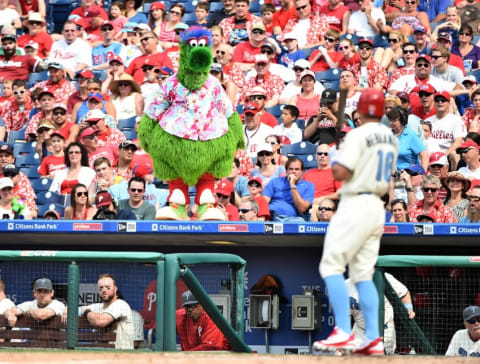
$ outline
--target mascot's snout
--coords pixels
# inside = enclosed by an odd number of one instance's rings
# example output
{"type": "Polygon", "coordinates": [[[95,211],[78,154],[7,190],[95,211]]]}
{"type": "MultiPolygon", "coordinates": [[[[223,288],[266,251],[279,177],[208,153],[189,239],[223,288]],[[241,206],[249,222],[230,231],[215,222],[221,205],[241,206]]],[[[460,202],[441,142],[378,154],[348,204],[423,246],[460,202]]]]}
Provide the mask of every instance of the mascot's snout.
{"type": "Polygon", "coordinates": [[[198,72],[208,72],[211,64],[213,60],[211,52],[209,48],[205,47],[196,47],[192,49],[191,48],[188,60],[189,63],[188,68],[192,69],[198,72]]]}

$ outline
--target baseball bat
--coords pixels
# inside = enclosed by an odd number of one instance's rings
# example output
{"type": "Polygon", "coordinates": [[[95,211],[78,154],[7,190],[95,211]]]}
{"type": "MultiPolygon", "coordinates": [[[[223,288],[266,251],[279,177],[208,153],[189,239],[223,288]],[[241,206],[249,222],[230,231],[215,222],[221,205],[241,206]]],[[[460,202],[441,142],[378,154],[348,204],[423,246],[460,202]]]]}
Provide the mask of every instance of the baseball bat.
{"type": "Polygon", "coordinates": [[[337,149],[339,143],[341,130],[343,126],[345,117],[345,112],[346,100],[348,89],[349,88],[345,85],[346,84],[341,82],[340,85],[339,100],[339,104],[337,114],[337,122],[335,127],[336,131],[336,135],[337,149]]]}

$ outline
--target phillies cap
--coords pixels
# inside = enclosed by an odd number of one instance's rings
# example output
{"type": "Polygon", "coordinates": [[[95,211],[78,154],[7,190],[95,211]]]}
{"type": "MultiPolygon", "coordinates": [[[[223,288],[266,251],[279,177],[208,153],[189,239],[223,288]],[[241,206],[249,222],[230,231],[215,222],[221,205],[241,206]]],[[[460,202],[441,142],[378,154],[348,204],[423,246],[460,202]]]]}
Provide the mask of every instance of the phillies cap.
{"type": "Polygon", "coordinates": [[[65,140],[66,140],[68,135],[67,136],[59,130],[54,130],[50,135],[50,139],[54,137],[55,136],[57,136],[65,140]]]}
{"type": "Polygon", "coordinates": [[[249,113],[254,115],[258,113],[259,109],[257,104],[253,102],[249,102],[245,104],[244,109],[244,114],[245,114],[249,113]]]}
{"type": "Polygon", "coordinates": [[[427,61],[429,63],[431,63],[431,59],[430,56],[419,54],[421,55],[418,55],[415,61],[416,64],[419,60],[423,59],[427,61]]]}
{"type": "Polygon", "coordinates": [[[255,182],[259,184],[261,188],[263,183],[263,182],[261,178],[258,176],[254,177],[250,177],[248,181],[248,185],[249,185],[253,182],[255,182]]]}
{"type": "Polygon", "coordinates": [[[97,121],[105,118],[105,114],[100,110],[98,109],[95,109],[88,111],[83,120],[88,122],[93,121],[97,121]]]}
{"type": "Polygon", "coordinates": [[[17,166],[15,164],[11,163],[10,163],[6,165],[5,166],[3,169],[3,175],[6,177],[13,176],[19,174],[19,170],[17,166]]]}
{"type": "Polygon", "coordinates": [[[456,150],[457,154],[461,154],[462,151],[468,148],[474,148],[478,150],[480,150],[480,146],[472,140],[470,139],[466,139],[456,150]]]}
{"type": "Polygon", "coordinates": [[[402,101],[406,102],[410,102],[410,98],[408,93],[404,92],[399,92],[397,95],[397,97],[401,99],[402,101]]]}
{"type": "Polygon", "coordinates": [[[63,103],[58,103],[54,104],[54,105],[52,109],[52,111],[59,108],[64,110],[67,111],[67,106],[63,103]]]}
{"type": "Polygon", "coordinates": [[[464,321],[466,321],[476,317],[480,317],[480,307],[478,306],[470,306],[466,308],[465,308],[463,312],[463,317],[464,321]]]}
{"type": "Polygon", "coordinates": [[[255,64],[264,63],[268,64],[269,62],[269,61],[266,55],[262,54],[258,54],[256,55],[255,56],[255,64]]]}
{"type": "Polygon", "coordinates": [[[129,140],[125,140],[119,144],[119,149],[135,148],[133,149],[138,150],[138,148],[136,144],[133,141],[129,140]]]}
{"type": "Polygon", "coordinates": [[[300,81],[307,76],[308,76],[312,77],[315,82],[315,76],[314,72],[308,69],[306,69],[301,73],[300,77],[300,81]]]}
{"type": "Polygon", "coordinates": [[[159,69],[157,69],[159,70],[154,72],[157,72],[163,75],[169,76],[173,75],[174,72],[173,71],[170,67],[163,67],[159,69]]]}
{"type": "Polygon", "coordinates": [[[29,47],[34,49],[37,50],[38,50],[39,47],[37,42],[33,41],[34,40],[30,40],[24,45],[24,49],[25,48],[29,47]]]}
{"type": "Polygon", "coordinates": [[[368,38],[361,38],[357,43],[358,46],[363,43],[368,43],[372,48],[374,45],[374,44],[372,40],[368,38]]]}
{"type": "Polygon", "coordinates": [[[432,165],[442,165],[444,166],[449,164],[448,160],[445,154],[441,152],[435,152],[430,155],[429,163],[430,167],[432,165]]]}
{"type": "Polygon", "coordinates": [[[4,177],[0,178],[0,190],[4,189],[5,188],[9,187],[13,188],[14,187],[12,179],[8,177],[4,177]]]}
{"type": "Polygon", "coordinates": [[[267,96],[266,92],[264,88],[260,86],[256,86],[251,89],[251,90],[248,94],[249,97],[252,96],[256,95],[261,96],[267,96]]]}
{"type": "Polygon", "coordinates": [[[78,139],[81,140],[86,137],[96,134],[100,133],[99,132],[98,130],[92,127],[88,127],[84,129],[80,132],[78,139]]]}
{"type": "Polygon", "coordinates": [[[4,34],[1,36],[1,40],[2,42],[8,40],[12,40],[16,42],[16,35],[10,34],[4,34]]]}
{"type": "Polygon", "coordinates": [[[189,289],[188,291],[186,291],[182,294],[183,306],[191,305],[194,304],[198,304],[199,302],[195,297],[189,289]]]}
{"type": "Polygon", "coordinates": [[[38,95],[38,99],[39,99],[45,94],[49,94],[54,97],[54,92],[50,89],[46,87],[44,88],[43,88],[41,92],[38,95]]]}
{"type": "Polygon", "coordinates": [[[47,278],[39,278],[41,279],[37,279],[34,284],[34,290],[42,289],[49,290],[49,291],[53,290],[53,286],[51,280],[47,278]]]}
{"type": "Polygon", "coordinates": [[[416,28],[415,26],[414,33],[419,32],[427,34],[425,33],[427,33],[425,28],[421,25],[418,25],[416,28]]]}
{"type": "MultiPolygon", "coordinates": [[[[88,97],[87,101],[93,99],[103,103],[104,99],[102,94],[97,92],[95,93],[90,93],[88,96],[88,97]]],[[[91,111],[93,111],[92,109],[91,111]]]]}
{"type": "Polygon", "coordinates": [[[310,64],[307,60],[302,58],[303,59],[299,59],[294,63],[294,67],[299,67],[305,69],[310,69],[310,64]]]}
{"type": "Polygon", "coordinates": [[[113,201],[110,193],[109,192],[104,190],[105,191],[100,191],[96,194],[95,203],[95,204],[97,208],[109,206],[113,201]]]}
{"type": "Polygon", "coordinates": [[[218,63],[212,63],[211,67],[210,68],[211,73],[212,71],[214,72],[221,73],[223,69],[222,65],[218,63]]]}
{"type": "Polygon", "coordinates": [[[78,26],[82,27],[83,29],[85,26],[85,24],[83,18],[79,17],[73,17],[69,20],[78,26]]]}
{"type": "Polygon", "coordinates": [[[134,176],[137,177],[145,178],[145,176],[153,173],[153,168],[149,165],[136,165],[132,171],[134,176]]]}
{"type": "Polygon", "coordinates": [[[446,32],[439,32],[438,35],[437,39],[439,40],[442,39],[449,41],[451,44],[452,42],[452,38],[450,33],[446,32]]]}
{"type": "Polygon", "coordinates": [[[7,152],[13,155],[13,148],[8,144],[2,144],[0,147],[0,152],[3,151],[7,152]]]}
{"type": "Polygon", "coordinates": [[[434,101],[435,100],[441,97],[447,100],[448,101],[450,101],[450,95],[447,91],[443,91],[441,92],[437,92],[434,97],[434,101]]]}
{"type": "Polygon", "coordinates": [[[154,10],[161,9],[161,10],[165,10],[165,6],[162,2],[158,1],[154,2],[153,2],[150,7],[150,12],[154,10]]]}
{"type": "Polygon", "coordinates": [[[358,112],[371,117],[377,117],[381,118],[384,114],[385,102],[385,98],[383,92],[377,89],[368,88],[363,90],[361,94],[359,99],[357,108],[358,112]]]}
{"type": "Polygon", "coordinates": [[[113,23],[110,21],[105,20],[102,24],[101,27],[101,29],[105,27],[106,26],[111,26],[113,29],[113,23]]]}
{"type": "MultiPolygon", "coordinates": [[[[337,100],[337,95],[336,91],[330,88],[327,88],[322,92],[321,99],[322,102],[333,103],[337,100]]],[[[310,70],[309,72],[311,72],[310,70]]]]}
{"type": "Polygon", "coordinates": [[[421,165],[417,164],[412,164],[406,168],[404,169],[407,171],[408,171],[419,174],[424,175],[426,174],[424,169],[421,165]]]}
{"type": "Polygon", "coordinates": [[[430,222],[431,223],[435,223],[436,221],[435,217],[431,213],[429,214],[422,214],[417,216],[416,218],[417,222],[421,222],[426,223],[430,222]],[[428,220],[429,221],[424,221],[424,220],[428,220]]]}
{"type": "Polygon", "coordinates": [[[217,193],[221,194],[225,196],[230,196],[234,189],[234,185],[233,184],[230,180],[226,179],[222,179],[218,184],[215,193],[217,193]]]}
{"type": "Polygon", "coordinates": [[[423,84],[418,88],[418,92],[425,92],[431,94],[437,93],[434,87],[430,84],[423,84]]]}
{"type": "Polygon", "coordinates": [[[466,75],[468,76],[465,76],[462,82],[462,84],[466,82],[470,82],[474,84],[477,84],[477,80],[476,80],[475,76],[471,75],[466,75]]]}
{"type": "Polygon", "coordinates": [[[124,63],[123,59],[119,56],[118,55],[114,55],[109,61],[109,65],[110,64],[113,62],[117,62],[123,65],[124,63]]]}
{"type": "Polygon", "coordinates": [[[95,77],[93,73],[90,71],[85,69],[78,72],[77,71],[76,77],[82,77],[86,79],[93,79],[95,77]]]}

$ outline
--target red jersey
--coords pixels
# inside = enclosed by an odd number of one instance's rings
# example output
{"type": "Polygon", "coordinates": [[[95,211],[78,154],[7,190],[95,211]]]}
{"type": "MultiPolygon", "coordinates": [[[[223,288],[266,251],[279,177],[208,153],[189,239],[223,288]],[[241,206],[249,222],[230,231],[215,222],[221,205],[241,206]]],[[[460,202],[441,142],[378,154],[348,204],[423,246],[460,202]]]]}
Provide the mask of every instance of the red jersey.
{"type": "Polygon", "coordinates": [[[195,321],[188,317],[184,308],[181,308],[176,311],[176,330],[179,337],[181,346],[183,351],[201,351],[224,350],[229,350],[230,346],[222,333],[204,310],[199,319],[195,321]]]}
{"type": "Polygon", "coordinates": [[[290,9],[286,10],[282,8],[274,13],[272,21],[273,21],[273,26],[279,26],[282,30],[283,31],[287,23],[290,18],[296,18],[297,16],[297,12],[295,6],[292,6],[290,9]]]}
{"type": "Polygon", "coordinates": [[[89,34],[94,33],[100,35],[100,31],[99,27],[93,29],[90,25],[91,21],[96,17],[100,17],[106,21],[109,21],[108,15],[105,10],[101,7],[97,5],[93,5],[85,9],[81,6],[74,9],[69,15],[77,15],[84,19],[85,25],[85,31],[89,34]]]}
{"type": "MultiPolygon", "coordinates": [[[[311,66],[311,71],[315,72],[328,70],[330,67],[325,59],[323,55],[311,66]]],[[[332,51],[326,52],[331,59],[335,63],[339,64],[342,59],[344,59],[344,55],[340,52],[332,51]]],[[[309,59],[309,61],[311,61],[321,52],[317,49],[312,52],[312,53],[309,59]]]]}
{"type": "Polygon", "coordinates": [[[260,122],[261,122],[273,128],[279,125],[279,124],[276,118],[270,113],[266,111],[264,111],[261,113],[260,122]]]}
{"type": "Polygon", "coordinates": [[[261,47],[253,47],[249,41],[245,41],[238,44],[235,48],[232,58],[232,62],[249,63],[255,63],[255,56],[261,53],[261,47]]]}
{"type": "Polygon", "coordinates": [[[47,56],[46,52],[49,52],[52,46],[53,42],[52,38],[49,34],[44,32],[39,33],[34,35],[25,34],[19,37],[17,41],[18,46],[23,48],[30,40],[35,41],[38,45],[38,56],[42,58],[46,58],[47,56]]]}
{"type": "Polygon", "coordinates": [[[26,81],[30,73],[32,73],[38,61],[33,58],[29,56],[23,55],[13,55],[8,61],[4,55],[0,55],[0,84],[6,79],[13,79],[11,80],[20,79],[26,81]]]}
{"type": "Polygon", "coordinates": [[[39,168],[38,171],[41,176],[52,175],[56,172],[60,170],[62,170],[66,168],[65,160],[65,156],[56,156],[50,155],[43,158],[39,168]]]}
{"type": "Polygon", "coordinates": [[[330,194],[335,192],[339,190],[341,186],[341,182],[334,180],[331,168],[322,170],[318,169],[311,169],[305,172],[303,179],[310,182],[314,185],[315,189],[315,193],[314,198],[316,198],[330,194]]]}
{"type": "Polygon", "coordinates": [[[343,19],[346,12],[351,10],[347,6],[343,5],[339,5],[336,9],[330,9],[329,3],[319,8],[319,12],[320,16],[323,16],[330,27],[330,29],[335,29],[342,33],[343,19]]]}
{"type": "Polygon", "coordinates": [[[152,61],[158,68],[169,67],[172,69],[174,68],[172,63],[170,59],[163,53],[157,53],[149,55],[142,55],[137,57],[133,60],[125,71],[127,73],[131,75],[137,83],[142,84],[144,81],[145,75],[142,69],[142,67],[146,62],[147,57],[151,63],[152,61]]]}

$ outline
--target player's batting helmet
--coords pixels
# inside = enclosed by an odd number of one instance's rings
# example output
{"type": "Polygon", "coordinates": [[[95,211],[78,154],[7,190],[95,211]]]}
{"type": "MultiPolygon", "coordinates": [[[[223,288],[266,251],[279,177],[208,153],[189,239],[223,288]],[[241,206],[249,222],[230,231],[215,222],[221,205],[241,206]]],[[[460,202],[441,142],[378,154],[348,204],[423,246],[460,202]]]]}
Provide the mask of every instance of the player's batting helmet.
{"type": "Polygon", "coordinates": [[[371,88],[363,90],[359,99],[357,111],[368,116],[377,117],[383,117],[384,113],[385,100],[383,92],[379,90],[371,88]]]}

